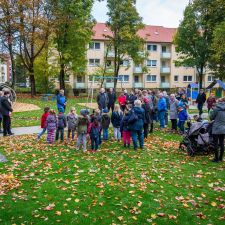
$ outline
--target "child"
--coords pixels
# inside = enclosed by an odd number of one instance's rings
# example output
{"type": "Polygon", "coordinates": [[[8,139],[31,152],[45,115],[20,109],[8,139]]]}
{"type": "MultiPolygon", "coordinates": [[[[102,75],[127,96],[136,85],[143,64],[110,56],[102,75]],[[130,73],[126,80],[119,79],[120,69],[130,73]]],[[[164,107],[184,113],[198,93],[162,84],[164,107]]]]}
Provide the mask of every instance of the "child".
{"type": "Polygon", "coordinates": [[[128,123],[129,115],[130,114],[127,110],[125,113],[125,115],[120,125],[120,130],[123,134],[123,138],[124,148],[126,148],[126,141],[128,144],[128,148],[130,148],[131,133],[129,129],[128,123]]]}
{"type": "Polygon", "coordinates": [[[120,106],[117,104],[115,104],[114,111],[112,114],[111,119],[112,124],[113,124],[114,133],[114,137],[115,141],[118,141],[119,142],[121,138],[120,125],[122,118],[123,114],[120,109],[120,106]]]}
{"type": "MultiPolygon", "coordinates": [[[[41,128],[43,128],[42,132],[40,133],[36,139],[37,143],[38,142],[41,136],[45,133],[46,129],[46,120],[49,115],[49,113],[50,107],[46,106],[44,109],[44,114],[42,115],[41,122],[41,128]]],[[[47,135],[47,142],[48,140],[48,133],[47,135]]]]}
{"type": "Polygon", "coordinates": [[[79,150],[79,147],[81,143],[81,139],[83,143],[83,152],[87,151],[86,150],[86,139],[88,131],[89,119],[88,114],[87,116],[88,111],[87,109],[83,109],[81,110],[80,111],[80,115],[78,116],[78,120],[76,121],[74,129],[76,130],[77,129],[78,134],[78,138],[76,148],[76,150],[79,150]]]}
{"type": "Polygon", "coordinates": [[[56,128],[57,130],[58,124],[58,119],[56,114],[54,110],[52,109],[49,110],[49,115],[46,120],[46,127],[48,131],[48,140],[50,144],[54,144],[54,135],[56,128]]]}
{"type": "Polygon", "coordinates": [[[127,106],[127,110],[129,113],[132,109],[132,104],[128,104],[127,106]]]}
{"type": "Polygon", "coordinates": [[[66,116],[64,114],[64,109],[65,108],[61,107],[59,109],[59,114],[57,115],[58,117],[58,127],[56,133],[56,141],[58,140],[59,136],[59,131],[61,134],[61,142],[63,142],[64,136],[64,128],[66,128],[66,116]]]}
{"type": "Polygon", "coordinates": [[[97,109],[93,109],[93,113],[89,116],[89,121],[91,124],[91,120],[94,115],[95,115],[95,110],[97,109]]]}
{"type": "Polygon", "coordinates": [[[188,101],[188,96],[185,94],[183,94],[180,101],[182,104],[183,102],[184,108],[187,112],[189,108],[188,101]]]}
{"type": "Polygon", "coordinates": [[[98,144],[101,145],[102,143],[101,133],[102,129],[102,118],[100,114],[101,114],[101,111],[98,109],[96,109],[95,112],[95,114],[98,119],[99,124],[100,128],[99,136],[99,140],[98,144]]]}
{"type": "Polygon", "coordinates": [[[214,104],[213,102],[212,107],[209,111],[209,116],[210,116],[217,104],[215,102],[214,104]]]}
{"type": "Polygon", "coordinates": [[[108,130],[110,123],[110,119],[109,110],[107,109],[103,109],[102,118],[102,122],[103,136],[103,140],[108,140],[108,130]]]}
{"type": "Polygon", "coordinates": [[[182,134],[184,134],[184,126],[186,119],[187,121],[188,116],[185,110],[180,106],[178,107],[179,115],[179,119],[178,126],[180,129],[179,133],[182,134]]]}
{"type": "Polygon", "coordinates": [[[196,122],[202,122],[202,118],[197,115],[194,115],[193,118],[196,122]]]}
{"type": "Polygon", "coordinates": [[[91,143],[91,151],[98,151],[98,142],[99,138],[100,128],[98,120],[98,119],[95,115],[93,116],[92,117],[90,125],[89,123],[88,132],[90,133],[91,143]]]}
{"type": "Polygon", "coordinates": [[[75,131],[74,129],[75,123],[78,117],[75,110],[75,107],[71,107],[69,114],[67,115],[68,127],[68,132],[67,139],[68,141],[70,137],[70,133],[72,130],[72,140],[74,140],[75,131]]]}

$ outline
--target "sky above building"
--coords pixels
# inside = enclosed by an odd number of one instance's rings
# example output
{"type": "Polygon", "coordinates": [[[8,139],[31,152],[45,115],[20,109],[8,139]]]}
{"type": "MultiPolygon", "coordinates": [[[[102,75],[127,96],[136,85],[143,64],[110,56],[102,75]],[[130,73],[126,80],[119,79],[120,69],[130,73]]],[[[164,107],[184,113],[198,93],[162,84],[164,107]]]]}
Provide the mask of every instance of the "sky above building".
{"type": "MultiPolygon", "coordinates": [[[[154,0],[156,1],[150,0],[137,0],[137,5],[136,3],[137,10],[141,17],[143,17],[143,22],[148,25],[154,25],[168,27],[172,28],[176,28],[180,25],[179,24],[183,17],[183,12],[189,1],[190,0],[154,0]]],[[[106,0],[102,2],[95,2],[93,8],[92,14],[97,21],[98,22],[106,22],[108,18],[106,14],[108,10],[106,6],[106,0]]]]}

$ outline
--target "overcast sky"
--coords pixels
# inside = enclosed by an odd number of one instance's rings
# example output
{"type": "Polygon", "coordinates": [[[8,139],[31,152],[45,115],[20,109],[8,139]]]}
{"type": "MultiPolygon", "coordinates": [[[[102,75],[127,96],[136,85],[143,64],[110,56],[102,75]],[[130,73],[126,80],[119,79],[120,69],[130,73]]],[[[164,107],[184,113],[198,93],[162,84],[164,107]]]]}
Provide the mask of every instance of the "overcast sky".
{"type": "MultiPolygon", "coordinates": [[[[175,28],[179,26],[179,23],[183,16],[183,12],[189,1],[190,0],[137,0],[137,9],[141,17],[143,17],[143,22],[148,25],[155,25],[167,27],[175,28]]],[[[106,22],[107,18],[106,11],[107,13],[106,0],[102,2],[95,2],[94,5],[92,14],[97,21],[98,22],[106,22]]]]}

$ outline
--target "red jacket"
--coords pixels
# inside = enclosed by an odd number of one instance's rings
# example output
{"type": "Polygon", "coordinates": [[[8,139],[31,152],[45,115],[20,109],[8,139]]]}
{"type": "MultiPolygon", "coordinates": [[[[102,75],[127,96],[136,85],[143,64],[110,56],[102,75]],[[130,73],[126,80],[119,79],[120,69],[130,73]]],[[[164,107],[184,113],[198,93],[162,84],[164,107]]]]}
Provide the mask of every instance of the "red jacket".
{"type": "Polygon", "coordinates": [[[119,105],[124,106],[126,103],[126,96],[125,95],[123,96],[119,95],[121,96],[118,97],[119,105]]]}
{"type": "Polygon", "coordinates": [[[210,99],[209,97],[207,100],[207,104],[208,104],[207,108],[210,109],[212,108],[212,104],[215,103],[216,103],[216,99],[214,97],[210,99]]]}
{"type": "Polygon", "coordinates": [[[41,128],[46,128],[45,124],[46,126],[46,120],[49,115],[49,112],[46,112],[48,113],[44,113],[42,116],[41,121],[41,128]]]}

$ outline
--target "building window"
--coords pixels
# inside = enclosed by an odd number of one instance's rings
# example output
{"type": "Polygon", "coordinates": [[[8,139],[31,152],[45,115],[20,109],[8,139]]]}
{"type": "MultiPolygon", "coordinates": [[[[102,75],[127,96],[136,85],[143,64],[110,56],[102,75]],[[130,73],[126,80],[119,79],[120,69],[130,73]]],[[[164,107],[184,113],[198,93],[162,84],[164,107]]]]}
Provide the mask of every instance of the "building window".
{"type": "Polygon", "coordinates": [[[147,60],[147,67],[156,67],[157,65],[157,60],[147,60]]]}
{"type": "Polygon", "coordinates": [[[146,75],[146,82],[157,82],[157,75],[146,75]]]}
{"type": "Polygon", "coordinates": [[[82,76],[77,76],[77,83],[82,83],[82,76]]]}
{"type": "Polygon", "coordinates": [[[209,82],[213,82],[214,80],[214,76],[212,75],[208,75],[207,80],[209,82]]]}
{"type": "Polygon", "coordinates": [[[121,60],[119,63],[120,66],[124,66],[125,67],[129,66],[130,63],[129,60],[121,60]]]}
{"type": "MultiPolygon", "coordinates": [[[[64,78],[65,82],[70,82],[70,75],[68,74],[66,74],[64,78]]],[[[57,80],[59,83],[59,78],[57,80]]]]}
{"type": "Polygon", "coordinates": [[[139,76],[135,76],[134,78],[134,82],[137,83],[139,82],[139,76]]]}
{"type": "Polygon", "coordinates": [[[92,44],[89,44],[89,49],[96,50],[100,50],[101,46],[100,42],[92,42],[92,44]]]}
{"type": "Polygon", "coordinates": [[[189,75],[187,76],[183,76],[183,82],[193,82],[193,76],[189,75]]]}
{"type": "Polygon", "coordinates": [[[179,68],[178,62],[175,62],[174,64],[175,68],[179,68]]]}
{"type": "Polygon", "coordinates": [[[108,67],[112,65],[112,61],[111,60],[107,60],[106,65],[108,67]]]}
{"type": "MultiPolygon", "coordinates": [[[[130,82],[130,75],[119,75],[119,77],[123,77],[124,82],[130,82]]],[[[120,79],[117,81],[122,82],[122,79],[120,79]]]]}
{"type": "Polygon", "coordinates": [[[179,82],[179,75],[175,75],[174,78],[174,82],[179,82]]]}
{"type": "Polygon", "coordinates": [[[147,50],[150,51],[157,52],[158,50],[158,45],[147,45],[147,50]]]}
{"type": "Polygon", "coordinates": [[[99,66],[100,64],[100,59],[89,59],[89,66],[99,66]]]}

